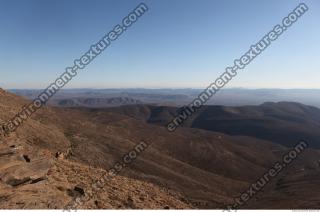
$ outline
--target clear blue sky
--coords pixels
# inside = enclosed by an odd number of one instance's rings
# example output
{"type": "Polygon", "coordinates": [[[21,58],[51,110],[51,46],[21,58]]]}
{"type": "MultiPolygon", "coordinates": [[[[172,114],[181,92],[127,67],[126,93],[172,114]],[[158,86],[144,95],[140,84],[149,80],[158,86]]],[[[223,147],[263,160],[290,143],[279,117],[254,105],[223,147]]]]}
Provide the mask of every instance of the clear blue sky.
{"type": "MultiPolygon", "coordinates": [[[[226,66],[232,65],[234,59],[239,58],[249,47],[256,42],[302,1],[292,0],[252,1],[246,0],[155,0],[146,2],[150,10],[98,57],[83,71],[69,83],[68,88],[129,88],[133,87],[156,88],[194,88],[205,87],[223,72],[226,66]]],[[[129,0],[85,0],[28,0],[0,0],[0,53],[1,75],[0,87],[9,88],[44,88],[63,72],[64,68],[73,64],[73,60],[77,58],[117,24],[141,1],[129,0]]],[[[302,17],[265,51],[258,57],[228,85],[228,87],[299,88],[320,88],[320,23],[320,1],[305,0],[310,10],[302,17]]]]}

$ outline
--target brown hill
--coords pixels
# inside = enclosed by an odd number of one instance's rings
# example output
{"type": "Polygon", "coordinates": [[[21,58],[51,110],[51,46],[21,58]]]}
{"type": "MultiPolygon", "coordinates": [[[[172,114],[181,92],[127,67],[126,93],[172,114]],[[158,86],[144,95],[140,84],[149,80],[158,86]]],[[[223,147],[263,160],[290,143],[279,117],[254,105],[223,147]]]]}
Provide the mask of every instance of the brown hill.
{"type": "MultiPolygon", "coordinates": [[[[292,102],[280,102],[276,103],[268,102],[258,106],[244,106],[238,107],[216,106],[205,106],[186,121],[184,122],[183,126],[188,127],[207,130],[215,132],[219,132],[230,135],[235,135],[248,136],[262,139],[270,141],[289,147],[293,146],[298,139],[308,140],[310,147],[320,149],[320,109],[315,107],[292,102]]],[[[106,109],[106,110],[130,116],[147,122],[164,126],[171,121],[181,108],[161,106],[132,105],[106,109]]]]}

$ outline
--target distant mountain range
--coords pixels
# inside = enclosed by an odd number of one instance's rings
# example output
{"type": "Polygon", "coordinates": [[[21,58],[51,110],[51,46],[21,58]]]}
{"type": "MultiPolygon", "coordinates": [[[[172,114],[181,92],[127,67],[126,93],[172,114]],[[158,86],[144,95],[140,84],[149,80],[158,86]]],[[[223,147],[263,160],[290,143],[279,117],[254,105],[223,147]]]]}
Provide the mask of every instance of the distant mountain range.
{"type": "MultiPolygon", "coordinates": [[[[142,103],[150,104],[174,106],[181,106],[190,103],[203,89],[65,89],[60,91],[53,97],[53,101],[49,102],[53,105],[57,105],[60,100],[64,100],[78,98],[90,98],[107,99],[116,97],[129,98],[142,103]]],[[[281,101],[298,102],[309,105],[320,107],[320,89],[246,89],[226,88],[218,92],[207,104],[212,105],[238,106],[249,105],[259,105],[265,102],[277,102],[281,101]]],[[[29,99],[35,98],[42,90],[20,90],[14,89],[10,91],[18,95],[23,96],[29,99]]],[[[103,105],[108,106],[105,102],[103,105]]]]}
{"type": "Polygon", "coordinates": [[[80,98],[60,99],[54,100],[52,104],[53,105],[64,107],[105,107],[116,106],[125,105],[136,104],[140,104],[143,102],[127,97],[113,97],[109,98],[80,98]]]}

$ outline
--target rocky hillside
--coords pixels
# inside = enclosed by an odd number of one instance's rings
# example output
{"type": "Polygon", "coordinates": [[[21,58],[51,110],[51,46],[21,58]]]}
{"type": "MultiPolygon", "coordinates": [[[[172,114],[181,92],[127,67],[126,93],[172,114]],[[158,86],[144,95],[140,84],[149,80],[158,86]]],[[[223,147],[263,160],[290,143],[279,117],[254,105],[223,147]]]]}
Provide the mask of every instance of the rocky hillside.
{"type": "MultiPolygon", "coordinates": [[[[40,117],[50,116],[53,121],[56,117],[52,111],[48,108],[44,108],[39,114],[29,120],[14,133],[0,139],[0,208],[13,209],[55,209],[60,208],[75,200],[75,198],[87,195],[87,191],[92,188],[93,183],[97,182],[106,172],[104,169],[91,167],[81,163],[72,162],[64,158],[62,153],[67,153],[70,149],[70,141],[65,137],[61,128],[51,125],[40,117]]],[[[180,200],[181,196],[179,193],[145,182],[121,176],[115,176],[91,199],[78,206],[80,208],[153,208],[189,208],[193,206],[180,200]]],[[[0,89],[1,119],[6,120],[27,102],[0,89]]]]}

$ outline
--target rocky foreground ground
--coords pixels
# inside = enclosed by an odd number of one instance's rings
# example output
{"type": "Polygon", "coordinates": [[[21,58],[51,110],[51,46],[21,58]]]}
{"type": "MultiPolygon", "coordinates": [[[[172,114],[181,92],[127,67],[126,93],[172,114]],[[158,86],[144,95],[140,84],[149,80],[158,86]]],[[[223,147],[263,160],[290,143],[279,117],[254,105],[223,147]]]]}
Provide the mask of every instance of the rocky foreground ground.
{"type": "MultiPolygon", "coordinates": [[[[1,139],[0,148],[0,208],[5,209],[41,209],[45,208],[54,209],[62,208],[79,196],[85,199],[86,191],[92,188],[92,184],[98,180],[102,175],[106,174],[106,170],[94,168],[74,162],[69,161],[58,155],[53,155],[49,150],[37,148],[14,136],[1,139]]],[[[77,208],[88,208],[97,209],[106,208],[110,209],[125,208],[130,208],[134,209],[143,208],[152,208],[156,209],[167,208],[190,208],[192,206],[180,200],[181,196],[177,193],[148,183],[120,176],[116,176],[105,182],[105,186],[95,194],[93,198],[80,204],[77,208]]]]}

